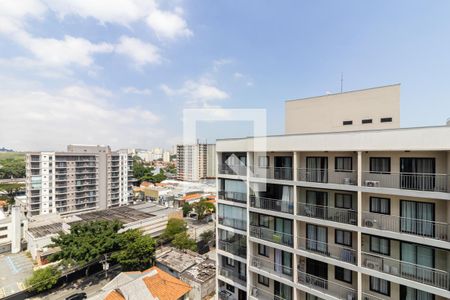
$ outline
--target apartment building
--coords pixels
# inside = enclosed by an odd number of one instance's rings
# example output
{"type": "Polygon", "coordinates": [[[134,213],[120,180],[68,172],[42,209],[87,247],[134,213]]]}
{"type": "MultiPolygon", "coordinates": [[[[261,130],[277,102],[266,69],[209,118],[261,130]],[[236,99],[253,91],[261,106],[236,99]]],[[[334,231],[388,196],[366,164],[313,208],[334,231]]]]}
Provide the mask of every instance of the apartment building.
{"type": "Polygon", "coordinates": [[[126,205],[132,198],[132,184],[133,180],[132,167],[132,157],[125,151],[111,151],[110,146],[69,145],[66,152],[34,152],[26,154],[26,181],[27,211],[30,216],[43,214],[56,213],[66,214],[126,205]]]}
{"type": "Polygon", "coordinates": [[[190,181],[196,182],[201,179],[214,178],[216,177],[216,157],[215,144],[205,144],[197,143],[195,144],[177,145],[177,180],[190,181]]]}
{"type": "Polygon", "coordinates": [[[286,110],[298,107],[296,114],[286,111],[286,130],[289,134],[274,136],[217,140],[218,175],[217,179],[218,195],[217,230],[218,294],[220,299],[275,299],[279,300],[304,299],[352,299],[375,300],[402,299],[431,299],[438,300],[450,298],[450,178],[450,126],[411,128],[399,128],[399,112],[400,86],[394,85],[384,87],[291,101],[286,104],[286,110]],[[342,105],[336,113],[325,112],[327,106],[334,107],[339,101],[342,105]],[[312,109],[312,103],[317,100],[323,110],[312,109]],[[299,128],[297,123],[306,119],[311,123],[299,128]],[[383,113],[377,105],[384,101],[387,108],[383,113]],[[316,117],[311,116],[311,111],[321,112],[316,117]],[[361,103],[352,100],[361,98],[361,103]],[[300,106],[309,106],[304,111],[300,106]]]}

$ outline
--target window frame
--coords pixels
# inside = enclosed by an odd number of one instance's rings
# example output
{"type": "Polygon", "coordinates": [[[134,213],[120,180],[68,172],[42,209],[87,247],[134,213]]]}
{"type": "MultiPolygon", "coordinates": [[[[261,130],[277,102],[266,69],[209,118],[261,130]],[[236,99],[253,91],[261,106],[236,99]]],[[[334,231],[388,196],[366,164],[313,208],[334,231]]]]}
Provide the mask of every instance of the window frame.
{"type": "Polygon", "coordinates": [[[352,194],[342,193],[335,193],[335,198],[334,196],[335,203],[334,203],[336,208],[347,209],[352,210],[353,208],[353,196],[352,194]],[[345,199],[342,199],[344,206],[338,206],[337,203],[337,199],[336,199],[338,195],[343,196],[350,196],[350,207],[346,207],[345,204],[345,199]]]}
{"type": "Polygon", "coordinates": [[[265,257],[269,257],[268,250],[268,246],[263,244],[259,244],[258,242],[258,254],[265,257]],[[261,247],[263,247],[264,251],[262,253],[261,251],[261,247]]]}
{"type": "Polygon", "coordinates": [[[335,272],[334,276],[336,280],[337,280],[351,284],[353,283],[353,273],[351,270],[337,266],[335,266],[335,272]],[[346,271],[350,272],[350,280],[345,280],[345,275],[344,275],[346,271]],[[342,277],[338,276],[338,270],[341,276],[342,274],[342,277]]]}
{"type": "Polygon", "coordinates": [[[337,172],[349,173],[353,172],[353,157],[351,156],[338,156],[336,157],[335,158],[335,166],[334,171],[337,172]],[[338,169],[337,167],[337,163],[339,159],[349,159],[350,161],[350,169],[338,169]]]}
{"type": "Polygon", "coordinates": [[[267,287],[271,286],[270,285],[270,280],[269,278],[264,276],[260,274],[258,274],[258,283],[263,285],[267,287]],[[267,284],[265,281],[267,278],[267,284]]]}
{"type": "Polygon", "coordinates": [[[390,297],[391,295],[391,285],[389,280],[385,280],[377,277],[371,276],[369,276],[369,287],[370,291],[372,291],[376,293],[390,297]],[[372,279],[377,280],[382,280],[387,282],[387,293],[384,293],[379,290],[378,290],[374,288],[372,283],[372,279]]]}
{"type": "Polygon", "coordinates": [[[391,117],[383,117],[381,118],[380,119],[380,123],[389,123],[393,122],[393,118],[391,117]]]}
{"type": "Polygon", "coordinates": [[[390,256],[391,252],[391,240],[389,238],[385,238],[377,236],[370,235],[369,240],[369,246],[370,252],[380,254],[386,256],[390,256]],[[388,253],[384,253],[380,251],[374,250],[373,251],[372,244],[373,246],[372,239],[375,238],[381,240],[387,240],[388,242],[388,253]]]}
{"type": "Polygon", "coordinates": [[[373,123],[373,119],[369,118],[371,119],[362,119],[361,123],[364,124],[372,124],[373,123]]]}
{"type": "Polygon", "coordinates": [[[346,126],[353,125],[353,120],[345,120],[342,122],[343,126],[346,126]]]}
{"type": "Polygon", "coordinates": [[[369,162],[369,170],[371,174],[391,174],[391,166],[392,160],[391,162],[391,157],[370,157],[369,162]],[[373,161],[378,159],[387,159],[389,162],[389,166],[388,171],[375,171],[372,169],[373,161]]]}
{"type": "Polygon", "coordinates": [[[391,213],[391,200],[390,198],[386,198],[375,196],[370,196],[369,201],[369,211],[372,213],[374,213],[386,215],[390,215],[391,213]],[[388,212],[386,213],[380,211],[376,211],[372,210],[372,201],[376,199],[381,200],[388,200],[389,205],[388,206],[388,212]]]}
{"type": "Polygon", "coordinates": [[[335,244],[341,245],[349,247],[352,247],[353,243],[353,236],[352,231],[345,230],[341,229],[335,229],[335,244]],[[350,233],[350,244],[345,244],[345,239],[343,239],[343,242],[341,243],[337,241],[337,232],[339,231],[343,232],[343,237],[344,237],[345,233],[350,233]]]}

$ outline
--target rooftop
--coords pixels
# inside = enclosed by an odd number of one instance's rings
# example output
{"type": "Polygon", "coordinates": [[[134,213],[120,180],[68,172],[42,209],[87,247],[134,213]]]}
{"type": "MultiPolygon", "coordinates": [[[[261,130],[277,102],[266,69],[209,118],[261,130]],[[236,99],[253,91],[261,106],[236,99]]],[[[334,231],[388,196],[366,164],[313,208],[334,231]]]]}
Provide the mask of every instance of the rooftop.
{"type": "Polygon", "coordinates": [[[69,223],[87,222],[94,221],[112,221],[116,220],[124,224],[124,225],[149,218],[154,217],[155,215],[132,208],[128,206],[123,206],[119,207],[103,210],[97,211],[80,214],[68,218],[69,223]]]}
{"type": "Polygon", "coordinates": [[[183,272],[181,276],[184,278],[187,278],[195,281],[201,283],[208,281],[212,278],[215,278],[216,274],[216,270],[215,261],[210,259],[207,259],[201,263],[194,266],[183,272]]]}
{"type": "Polygon", "coordinates": [[[156,255],[156,261],[161,264],[166,266],[171,269],[179,273],[181,273],[192,267],[205,261],[204,257],[194,252],[187,250],[181,251],[183,250],[179,250],[172,248],[161,253],[156,255]]]}

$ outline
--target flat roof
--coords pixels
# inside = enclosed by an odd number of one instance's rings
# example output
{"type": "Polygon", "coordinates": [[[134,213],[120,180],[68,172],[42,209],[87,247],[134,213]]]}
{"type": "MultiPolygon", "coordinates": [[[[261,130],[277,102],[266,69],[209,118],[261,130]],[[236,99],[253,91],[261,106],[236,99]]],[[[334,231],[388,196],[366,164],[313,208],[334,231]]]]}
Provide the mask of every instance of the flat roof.
{"type": "Polygon", "coordinates": [[[156,257],[156,261],[161,264],[166,266],[175,271],[181,273],[190,268],[205,261],[205,258],[197,253],[186,250],[179,250],[174,248],[170,248],[170,249],[161,253],[156,257]]]}
{"type": "Polygon", "coordinates": [[[71,224],[83,222],[98,221],[112,221],[116,220],[126,225],[126,224],[142,220],[149,218],[156,216],[155,215],[132,208],[128,206],[120,206],[122,207],[111,208],[104,210],[89,212],[76,215],[75,218],[71,217],[74,221],[68,220],[71,224]]]}
{"type": "Polygon", "coordinates": [[[53,224],[49,224],[28,228],[28,232],[32,234],[34,238],[38,238],[47,236],[49,235],[58,234],[63,231],[62,223],[51,223],[53,224]]]}
{"type": "Polygon", "coordinates": [[[206,260],[188,269],[181,274],[181,277],[187,278],[195,281],[201,283],[208,281],[216,276],[216,266],[215,261],[210,259],[206,259],[206,260]]]}

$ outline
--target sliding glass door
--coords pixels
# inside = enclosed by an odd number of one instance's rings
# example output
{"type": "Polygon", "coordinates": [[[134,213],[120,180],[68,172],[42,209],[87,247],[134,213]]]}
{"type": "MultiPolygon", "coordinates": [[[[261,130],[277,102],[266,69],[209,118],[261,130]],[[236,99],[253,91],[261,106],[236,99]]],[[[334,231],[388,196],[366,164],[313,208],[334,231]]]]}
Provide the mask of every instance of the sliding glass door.
{"type": "Polygon", "coordinates": [[[313,182],[327,183],[328,181],[328,157],[307,157],[306,160],[306,181],[313,182]]]}
{"type": "Polygon", "coordinates": [[[312,217],[320,218],[324,219],[327,217],[327,213],[326,209],[328,204],[327,198],[328,194],[327,192],[318,191],[314,191],[308,190],[310,191],[306,191],[306,202],[307,204],[305,208],[306,212],[306,214],[312,217]]]}
{"type": "Polygon", "coordinates": [[[435,299],[433,294],[429,293],[409,287],[405,286],[401,286],[400,289],[400,300],[433,300],[435,299]]]}
{"type": "Polygon", "coordinates": [[[326,227],[309,224],[307,224],[307,240],[306,245],[307,249],[326,254],[327,252],[328,254],[327,245],[327,229],[326,227]]]}
{"type": "Polygon", "coordinates": [[[401,232],[424,236],[433,237],[435,229],[434,227],[435,215],[435,207],[434,203],[430,203],[420,202],[401,200],[401,213],[400,226],[401,232]]]}
{"type": "Polygon", "coordinates": [[[401,188],[406,189],[433,191],[435,187],[435,158],[400,158],[400,180],[401,188]]]}
{"type": "Polygon", "coordinates": [[[292,172],[292,157],[290,156],[278,156],[274,158],[275,163],[274,176],[275,179],[291,180],[293,179],[292,172]]]}
{"type": "Polygon", "coordinates": [[[403,242],[401,244],[401,258],[402,264],[401,271],[404,276],[429,282],[433,282],[433,277],[434,277],[432,269],[434,268],[434,251],[432,248],[415,244],[403,242]]]}

